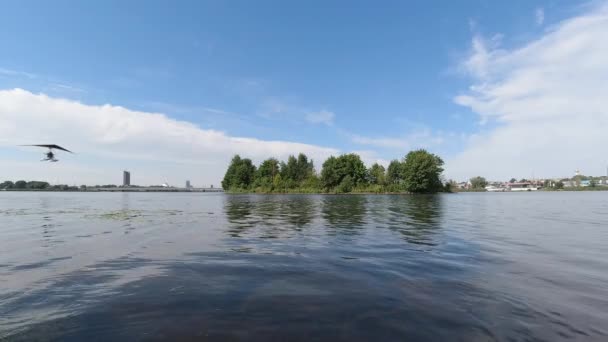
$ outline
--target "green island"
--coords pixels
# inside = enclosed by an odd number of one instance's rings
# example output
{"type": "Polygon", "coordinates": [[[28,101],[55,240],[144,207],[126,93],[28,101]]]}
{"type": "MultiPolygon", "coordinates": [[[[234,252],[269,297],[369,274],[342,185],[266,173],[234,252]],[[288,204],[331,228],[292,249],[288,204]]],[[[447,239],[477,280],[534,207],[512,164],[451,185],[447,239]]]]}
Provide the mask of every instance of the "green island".
{"type": "Polygon", "coordinates": [[[321,171],[317,173],[313,161],[301,152],[297,157],[290,155],[287,162],[272,158],[266,159],[257,168],[249,158],[242,158],[238,155],[233,157],[222,181],[222,186],[225,191],[232,193],[317,193],[332,194],[355,193],[426,193],[451,192],[451,183],[444,184],[441,179],[443,160],[438,156],[421,149],[409,152],[402,160],[392,160],[387,168],[376,163],[367,169],[359,155],[353,153],[330,157],[322,164],[321,171]]]}

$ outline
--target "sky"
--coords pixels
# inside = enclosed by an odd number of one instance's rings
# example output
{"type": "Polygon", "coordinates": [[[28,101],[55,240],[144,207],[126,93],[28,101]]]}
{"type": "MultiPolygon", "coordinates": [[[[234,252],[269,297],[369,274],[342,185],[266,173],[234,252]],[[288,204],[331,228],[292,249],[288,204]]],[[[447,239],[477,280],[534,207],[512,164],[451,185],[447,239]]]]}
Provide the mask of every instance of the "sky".
{"type": "Polygon", "coordinates": [[[123,170],[130,170],[133,184],[147,185],[167,183],[181,187],[188,179],[196,186],[219,185],[231,157],[237,153],[258,163],[271,156],[281,159],[302,152],[314,159],[317,171],[327,156],[357,152],[368,166],[403,158],[410,150],[422,148],[443,157],[446,179],[465,180],[478,175],[491,179],[569,177],[577,170],[586,175],[606,175],[608,155],[608,1],[502,1],[470,0],[456,1],[116,1],[21,1],[0,2],[0,181],[24,179],[70,184],[121,184],[123,170]],[[77,153],[59,154],[59,163],[40,163],[44,151],[19,144],[59,144],[77,153]]]}

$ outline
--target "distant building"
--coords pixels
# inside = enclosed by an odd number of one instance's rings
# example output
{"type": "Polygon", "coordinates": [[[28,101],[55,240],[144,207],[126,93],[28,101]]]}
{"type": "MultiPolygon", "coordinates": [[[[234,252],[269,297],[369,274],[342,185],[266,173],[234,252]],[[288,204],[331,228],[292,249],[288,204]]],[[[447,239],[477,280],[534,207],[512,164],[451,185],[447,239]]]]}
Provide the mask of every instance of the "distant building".
{"type": "Polygon", "coordinates": [[[189,180],[187,180],[186,183],[185,188],[189,189],[192,188],[191,184],[189,180]]]}
{"type": "Polygon", "coordinates": [[[575,187],[576,185],[577,184],[573,181],[569,180],[566,180],[561,182],[563,183],[565,188],[575,187]]]}
{"type": "Polygon", "coordinates": [[[130,178],[130,172],[128,171],[123,171],[123,186],[129,186],[131,185],[130,178]]]}

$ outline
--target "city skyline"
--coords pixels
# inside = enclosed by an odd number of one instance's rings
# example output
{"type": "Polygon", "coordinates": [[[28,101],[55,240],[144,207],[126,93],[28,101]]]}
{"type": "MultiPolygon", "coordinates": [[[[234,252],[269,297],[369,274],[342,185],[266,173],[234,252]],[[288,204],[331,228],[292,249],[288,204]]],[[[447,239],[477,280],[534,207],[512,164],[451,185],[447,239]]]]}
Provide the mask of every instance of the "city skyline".
{"type": "Polygon", "coordinates": [[[487,4],[473,0],[439,6],[423,2],[355,5],[340,1],[329,4],[319,1],[287,5],[279,1],[241,2],[232,6],[220,3],[182,2],[168,11],[165,4],[150,1],[144,8],[132,3],[121,7],[101,3],[59,4],[24,2],[5,4],[3,12],[10,13],[0,25],[0,138],[0,177],[13,180],[20,178],[68,184],[115,184],[117,170],[130,170],[141,185],[167,183],[219,184],[229,160],[236,154],[253,159],[256,165],[269,155],[285,161],[289,153],[303,152],[315,161],[317,172],[328,156],[356,152],[369,167],[374,161],[384,165],[414,149],[424,148],[445,159],[445,179],[463,180],[482,175],[488,179],[568,177],[576,167],[589,175],[603,175],[606,167],[608,84],[608,43],[603,39],[608,28],[608,1],[570,2],[545,1],[487,4]],[[75,151],[76,155],[60,155],[60,162],[49,165],[39,162],[39,154],[16,145],[53,142],[75,151]],[[127,13],[140,13],[137,19],[127,13]]]}

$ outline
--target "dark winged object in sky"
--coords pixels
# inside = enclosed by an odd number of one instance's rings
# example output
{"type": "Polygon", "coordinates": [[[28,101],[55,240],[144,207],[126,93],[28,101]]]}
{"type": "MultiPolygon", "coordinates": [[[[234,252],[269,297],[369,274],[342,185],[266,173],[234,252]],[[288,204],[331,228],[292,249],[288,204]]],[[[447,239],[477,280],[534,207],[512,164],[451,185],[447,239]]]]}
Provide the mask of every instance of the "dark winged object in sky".
{"type": "Polygon", "coordinates": [[[54,155],[53,149],[61,150],[66,152],[73,153],[73,152],[58,145],[54,144],[35,144],[31,145],[20,145],[23,146],[31,146],[48,148],[49,150],[45,155],[47,156],[43,159],[40,161],[44,161],[57,162],[58,160],[54,158],[55,154],[54,155]]]}

